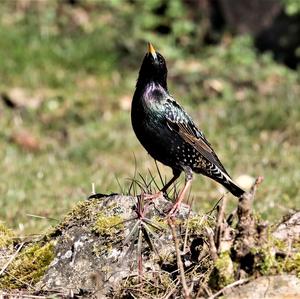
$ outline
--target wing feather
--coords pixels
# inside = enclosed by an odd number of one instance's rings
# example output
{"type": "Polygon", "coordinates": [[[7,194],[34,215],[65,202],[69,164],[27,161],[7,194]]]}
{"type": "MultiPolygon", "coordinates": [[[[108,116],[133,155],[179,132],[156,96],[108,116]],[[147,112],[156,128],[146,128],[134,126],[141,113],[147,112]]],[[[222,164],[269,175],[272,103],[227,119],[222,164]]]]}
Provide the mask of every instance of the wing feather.
{"type": "Polygon", "coordinates": [[[206,139],[204,135],[195,125],[192,120],[181,107],[176,103],[174,106],[174,100],[170,100],[168,103],[172,105],[171,111],[166,118],[169,129],[176,131],[181,138],[192,146],[204,157],[210,162],[217,166],[219,169],[229,176],[227,172],[217,156],[213,150],[210,144],[206,139]],[[181,113],[183,117],[177,117],[181,113]]]}

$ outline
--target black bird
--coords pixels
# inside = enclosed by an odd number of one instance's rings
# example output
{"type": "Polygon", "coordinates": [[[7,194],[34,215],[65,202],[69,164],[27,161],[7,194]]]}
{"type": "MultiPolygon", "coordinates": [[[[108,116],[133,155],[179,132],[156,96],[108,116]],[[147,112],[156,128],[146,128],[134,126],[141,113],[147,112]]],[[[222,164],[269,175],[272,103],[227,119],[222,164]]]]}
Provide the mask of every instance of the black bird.
{"type": "Polygon", "coordinates": [[[172,168],[173,172],[173,178],[163,187],[161,191],[165,192],[170,186],[180,175],[183,170],[185,173],[185,185],[179,194],[170,214],[174,214],[177,210],[193,178],[193,172],[202,174],[216,181],[221,184],[231,192],[234,196],[239,197],[245,192],[232,181],[232,180],[204,135],[197,127],[192,119],[168,92],[167,81],[167,71],[166,62],[164,58],[160,53],[156,52],[150,42],[148,45],[148,52],[145,56],[140,69],[135,91],[132,102],[131,117],[132,125],[135,133],[140,142],[153,158],[172,168]]]}

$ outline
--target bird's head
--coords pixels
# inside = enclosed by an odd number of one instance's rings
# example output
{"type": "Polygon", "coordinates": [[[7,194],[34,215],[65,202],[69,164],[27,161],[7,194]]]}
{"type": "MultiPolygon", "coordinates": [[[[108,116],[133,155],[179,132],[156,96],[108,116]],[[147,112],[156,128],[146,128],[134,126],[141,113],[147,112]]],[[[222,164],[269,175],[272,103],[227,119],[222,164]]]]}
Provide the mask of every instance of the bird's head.
{"type": "Polygon", "coordinates": [[[143,85],[152,82],[158,83],[162,86],[167,89],[167,71],[166,62],[164,58],[160,53],[156,52],[154,48],[151,43],[148,43],[148,50],[145,56],[140,69],[139,76],[137,83],[137,85],[143,85]]]}

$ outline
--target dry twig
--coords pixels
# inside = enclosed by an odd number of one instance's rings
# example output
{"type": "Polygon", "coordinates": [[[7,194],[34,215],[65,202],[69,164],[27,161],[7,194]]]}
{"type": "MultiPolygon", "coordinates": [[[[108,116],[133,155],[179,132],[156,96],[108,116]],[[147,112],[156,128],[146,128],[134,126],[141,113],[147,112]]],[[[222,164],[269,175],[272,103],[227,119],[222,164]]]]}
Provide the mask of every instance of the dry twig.
{"type": "Polygon", "coordinates": [[[216,228],[215,231],[215,242],[217,251],[220,252],[221,244],[221,240],[224,229],[225,210],[227,201],[227,197],[224,195],[223,199],[221,201],[220,206],[218,211],[216,228]]]}
{"type": "Polygon", "coordinates": [[[220,290],[216,293],[209,297],[208,299],[214,299],[218,297],[218,296],[222,294],[227,290],[239,285],[243,284],[249,281],[249,279],[242,279],[238,280],[226,286],[220,290]]]}
{"type": "Polygon", "coordinates": [[[216,261],[218,259],[218,255],[217,250],[214,239],[214,234],[213,230],[209,227],[205,227],[208,239],[210,251],[210,254],[213,261],[216,261]]]}
{"type": "Polygon", "coordinates": [[[177,240],[176,232],[174,224],[174,219],[175,218],[171,217],[169,218],[168,219],[168,223],[171,230],[172,235],[175,247],[177,261],[177,265],[179,272],[183,288],[184,292],[185,299],[190,299],[190,292],[186,282],[185,274],[183,264],[181,258],[180,252],[178,238],[177,240]]]}

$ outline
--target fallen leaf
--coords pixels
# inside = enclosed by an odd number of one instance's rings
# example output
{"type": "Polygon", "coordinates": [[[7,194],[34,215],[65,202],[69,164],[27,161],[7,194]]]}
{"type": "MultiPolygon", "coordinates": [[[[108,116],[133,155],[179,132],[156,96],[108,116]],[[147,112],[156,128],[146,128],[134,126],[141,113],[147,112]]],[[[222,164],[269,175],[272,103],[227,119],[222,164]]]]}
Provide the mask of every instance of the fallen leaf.
{"type": "Polygon", "coordinates": [[[37,151],[41,149],[39,140],[33,134],[26,130],[21,130],[23,131],[14,132],[11,137],[11,141],[13,142],[25,150],[30,151],[37,151]]]}

